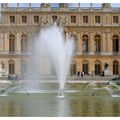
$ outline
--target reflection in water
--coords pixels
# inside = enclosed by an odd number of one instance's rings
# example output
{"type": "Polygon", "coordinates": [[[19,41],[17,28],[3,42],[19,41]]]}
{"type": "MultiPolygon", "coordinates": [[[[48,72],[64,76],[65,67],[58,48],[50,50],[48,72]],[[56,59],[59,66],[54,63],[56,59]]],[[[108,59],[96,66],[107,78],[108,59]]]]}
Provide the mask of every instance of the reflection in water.
{"type": "Polygon", "coordinates": [[[81,116],[87,116],[87,115],[89,112],[89,103],[87,98],[86,100],[82,100],[81,103],[82,107],[81,105],[82,112],[81,116]]]}
{"type": "Polygon", "coordinates": [[[22,112],[21,108],[20,103],[19,105],[18,101],[13,100],[15,99],[10,99],[7,97],[6,96],[4,100],[4,98],[1,99],[0,97],[0,116],[20,116],[21,114],[21,110],[22,112]]]}
{"type": "Polygon", "coordinates": [[[56,115],[60,117],[62,116],[65,117],[63,116],[68,116],[69,118],[70,114],[70,106],[66,103],[68,102],[67,99],[63,98],[58,98],[57,103],[57,110],[56,108],[57,112],[56,115]]]}
{"type": "Polygon", "coordinates": [[[94,112],[96,113],[93,113],[97,116],[102,116],[103,112],[102,112],[104,108],[103,105],[103,101],[100,100],[98,103],[96,100],[94,104],[93,102],[94,106],[94,112]],[[96,110],[96,108],[97,108],[97,109],[96,110]]]}
{"type": "Polygon", "coordinates": [[[119,107],[119,103],[115,101],[112,106],[112,110],[113,116],[119,116],[118,113],[120,113],[119,107]]]}
{"type": "Polygon", "coordinates": [[[5,97],[0,97],[0,116],[42,116],[50,117],[57,116],[55,117],[59,116],[63,117],[65,116],[69,117],[74,116],[120,116],[120,98],[113,98],[110,96],[82,96],[84,95],[79,96],[78,93],[74,93],[74,97],[72,94],[65,94],[65,98],[60,99],[56,97],[56,94],[30,94],[29,96],[25,94],[10,94],[9,96],[5,97]]]}

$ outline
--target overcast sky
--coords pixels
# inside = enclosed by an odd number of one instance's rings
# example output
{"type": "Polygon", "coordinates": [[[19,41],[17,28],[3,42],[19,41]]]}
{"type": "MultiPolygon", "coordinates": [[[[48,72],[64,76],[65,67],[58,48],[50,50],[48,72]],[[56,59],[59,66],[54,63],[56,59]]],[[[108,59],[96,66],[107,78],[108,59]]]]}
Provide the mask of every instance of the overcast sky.
{"type": "MultiPolygon", "coordinates": [[[[82,3],[81,2],[80,7],[90,7],[90,3],[82,3]]],[[[29,3],[20,3],[19,6],[22,7],[28,7],[29,5],[29,3]]],[[[73,4],[75,3],[68,3],[69,5],[69,7],[76,7],[79,5],[77,3],[73,4]]],[[[92,3],[92,6],[95,7],[101,7],[101,3],[92,3]]],[[[111,6],[114,7],[120,7],[120,3],[111,3],[111,6]]],[[[31,6],[34,7],[40,7],[40,3],[32,3],[31,6]]],[[[8,6],[11,7],[15,7],[18,5],[15,3],[9,3],[8,6]]],[[[59,6],[58,3],[55,3],[50,5],[53,7],[58,7],[59,6]]]]}

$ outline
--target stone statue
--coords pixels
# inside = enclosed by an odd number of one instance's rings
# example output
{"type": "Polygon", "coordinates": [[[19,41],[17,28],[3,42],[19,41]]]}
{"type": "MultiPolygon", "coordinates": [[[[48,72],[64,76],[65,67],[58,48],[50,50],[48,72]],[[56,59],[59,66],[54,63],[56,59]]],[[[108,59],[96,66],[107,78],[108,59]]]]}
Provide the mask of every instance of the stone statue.
{"type": "Polygon", "coordinates": [[[50,3],[42,3],[41,6],[41,8],[49,8],[50,7],[50,3]]]}
{"type": "Polygon", "coordinates": [[[49,23],[49,21],[50,21],[48,16],[42,16],[42,22],[40,22],[44,25],[49,23]]]}
{"type": "Polygon", "coordinates": [[[62,25],[67,25],[68,21],[68,16],[66,15],[61,15],[59,19],[59,24],[62,25]]]}
{"type": "Polygon", "coordinates": [[[61,15],[59,21],[60,26],[61,25],[65,25],[66,23],[66,16],[65,15],[61,15]]]}
{"type": "Polygon", "coordinates": [[[60,2],[59,7],[64,8],[68,7],[67,3],[61,3],[60,2]]]}
{"type": "Polygon", "coordinates": [[[4,8],[8,7],[8,3],[1,3],[1,6],[4,8]]]}
{"type": "Polygon", "coordinates": [[[105,63],[104,68],[104,69],[108,68],[109,64],[107,63],[105,63]]]}
{"type": "Polygon", "coordinates": [[[109,3],[103,3],[102,6],[102,8],[111,8],[111,4],[109,3]]]}

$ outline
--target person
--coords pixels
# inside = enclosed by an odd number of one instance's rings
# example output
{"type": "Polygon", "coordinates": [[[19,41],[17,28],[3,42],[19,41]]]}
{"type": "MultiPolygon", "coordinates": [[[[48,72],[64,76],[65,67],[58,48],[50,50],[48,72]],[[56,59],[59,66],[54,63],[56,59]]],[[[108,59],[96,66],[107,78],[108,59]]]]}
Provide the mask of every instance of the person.
{"type": "Polygon", "coordinates": [[[83,72],[81,72],[81,77],[83,77],[83,72]]]}
{"type": "Polygon", "coordinates": [[[79,70],[77,76],[80,76],[80,72],[79,70]]]}

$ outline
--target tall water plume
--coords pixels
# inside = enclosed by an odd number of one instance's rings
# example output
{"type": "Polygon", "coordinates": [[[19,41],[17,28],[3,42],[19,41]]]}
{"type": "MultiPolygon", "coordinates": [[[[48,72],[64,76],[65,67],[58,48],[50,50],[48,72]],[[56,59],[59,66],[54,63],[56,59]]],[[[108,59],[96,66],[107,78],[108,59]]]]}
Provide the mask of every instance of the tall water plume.
{"type": "MultiPolygon", "coordinates": [[[[42,70],[46,69],[42,65],[43,62],[48,61],[51,66],[53,66],[54,69],[56,73],[59,83],[59,88],[62,90],[64,87],[66,78],[68,71],[69,66],[71,61],[71,58],[73,53],[74,43],[72,39],[73,38],[65,38],[63,28],[59,27],[55,24],[52,26],[48,27],[41,30],[38,35],[34,40],[35,42],[33,60],[33,65],[34,67],[33,72],[34,72],[36,76],[40,76],[42,74],[42,70]],[[40,67],[40,71],[39,69],[40,67]]],[[[44,66],[46,67],[48,65],[44,66]]],[[[47,65],[47,62],[46,63],[47,65]]]]}

